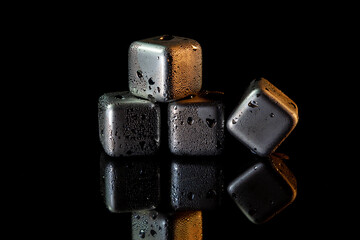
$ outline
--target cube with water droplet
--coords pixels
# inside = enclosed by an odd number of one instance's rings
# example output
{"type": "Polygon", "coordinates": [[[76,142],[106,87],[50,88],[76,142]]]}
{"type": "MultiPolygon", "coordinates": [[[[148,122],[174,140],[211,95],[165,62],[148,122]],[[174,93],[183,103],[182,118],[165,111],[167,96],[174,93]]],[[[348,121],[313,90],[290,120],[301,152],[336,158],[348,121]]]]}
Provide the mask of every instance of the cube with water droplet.
{"type": "Polygon", "coordinates": [[[170,152],[176,155],[187,155],[191,156],[196,155],[200,156],[203,155],[219,155],[223,152],[224,146],[224,107],[222,99],[223,93],[221,92],[209,91],[202,91],[197,95],[173,102],[168,104],[168,118],[169,144],[170,152]]]}
{"type": "Polygon", "coordinates": [[[231,182],[229,184],[227,190],[232,199],[247,218],[253,223],[260,224],[268,221],[283,210],[295,200],[297,192],[297,182],[295,177],[285,164],[280,155],[271,155],[268,158],[254,159],[248,168],[239,175],[231,182]]]}
{"type": "Polygon", "coordinates": [[[220,206],[221,203],[224,185],[223,181],[223,171],[217,159],[209,158],[190,157],[186,158],[175,158],[171,161],[170,174],[170,208],[176,211],[197,210],[212,210],[220,206]]]}
{"type": "Polygon", "coordinates": [[[109,211],[116,213],[122,213],[143,210],[149,210],[154,209],[160,205],[160,166],[159,161],[154,158],[156,157],[132,157],[128,158],[120,157],[110,157],[103,151],[100,158],[100,183],[101,191],[105,204],[109,211]]]}
{"type": "Polygon", "coordinates": [[[242,143],[254,153],[260,156],[266,156],[275,151],[278,147],[292,131],[298,123],[298,109],[295,103],[281,91],[264,78],[260,78],[251,82],[250,85],[237,106],[230,115],[226,123],[227,129],[234,137],[242,143]]]}
{"type": "Polygon", "coordinates": [[[137,211],[133,212],[131,216],[132,228],[132,240],[144,240],[148,239],[157,240],[165,240],[170,239],[172,234],[170,229],[171,221],[171,215],[166,213],[161,212],[157,210],[152,210],[148,211],[137,211]]]}
{"type": "Polygon", "coordinates": [[[192,39],[182,37],[167,35],[163,35],[133,42],[129,47],[128,56],[128,70],[129,90],[136,96],[148,99],[153,99],[159,102],[168,102],[176,99],[180,99],[200,91],[202,84],[202,50],[200,44],[196,41],[192,39]]]}
{"type": "Polygon", "coordinates": [[[160,108],[158,104],[144,99],[137,98],[127,91],[119,92],[106,93],[99,98],[98,109],[99,135],[103,148],[108,155],[116,157],[121,156],[152,155],[158,151],[160,144],[160,108]]]}
{"type": "Polygon", "coordinates": [[[202,240],[202,211],[189,211],[178,213],[165,212],[156,210],[152,210],[150,211],[139,211],[133,212],[131,217],[132,227],[132,240],[145,240],[149,239],[154,240],[202,240]]]}

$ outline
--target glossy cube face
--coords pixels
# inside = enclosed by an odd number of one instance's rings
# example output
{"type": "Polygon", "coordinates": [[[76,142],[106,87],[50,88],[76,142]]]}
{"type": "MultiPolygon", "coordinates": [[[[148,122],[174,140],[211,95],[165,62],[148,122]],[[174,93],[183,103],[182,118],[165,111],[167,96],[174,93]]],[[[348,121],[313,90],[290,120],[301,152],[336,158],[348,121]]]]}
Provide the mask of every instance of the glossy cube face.
{"type": "Polygon", "coordinates": [[[105,151],[108,155],[116,157],[120,156],[149,155],[153,154],[159,149],[160,141],[160,108],[157,104],[150,101],[138,98],[127,92],[116,92],[104,94],[100,97],[98,106],[99,134],[101,143],[105,151]]]}
{"type": "Polygon", "coordinates": [[[178,213],[165,213],[155,210],[150,211],[144,211],[134,212],[132,215],[132,240],[142,240],[146,239],[157,240],[202,240],[202,215],[201,211],[189,211],[178,213]]]}
{"type": "Polygon", "coordinates": [[[223,172],[217,161],[209,159],[173,159],[171,163],[170,176],[171,181],[170,192],[170,198],[171,208],[176,211],[195,210],[210,210],[220,206],[223,192],[223,172]]]}
{"type": "Polygon", "coordinates": [[[254,223],[258,224],[266,222],[294,201],[297,191],[297,186],[295,177],[280,158],[274,156],[270,156],[270,159],[261,159],[254,162],[251,167],[246,170],[230,183],[227,189],[228,192],[234,201],[247,218],[254,223]]]}
{"type": "Polygon", "coordinates": [[[203,92],[193,97],[173,102],[168,105],[168,116],[169,138],[169,147],[172,154],[179,155],[218,155],[222,153],[224,146],[224,106],[222,100],[222,93],[218,92],[203,92]]]}
{"type": "Polygon", "coordinates": [[[239,104],[234,110],[227,121],[227,128],[230,133],[252,151],[260,156],[266,156],[275,151],[276,149],[295,127],[298,121],[298,110],[296,104],[282,92],[265,79],[261,78],[261,79],[252,81],[239,104]]]}
{"type": "Polygon", "coordinates": [[[105,152],[103,152],[100,161],[100,172],[101,180],[100,184],[102,193],[106,207],[112,212],[119,213],[129,212],[143,210],[155,209],[160,204],[160,165],[158,161],[152,159],[140,157],[126,158],[116,158],[108,156],[105,152]]]}
{"type": "Polygon", "coordinates": [[[177,99],[180,99],[200,91],[202,84],[202,50],[200,44],[196,41],[191,39],[168,35],[164,35],[133,42],[130,46],[128,54],[128,64],[129,86],[130,92],[137,96],[148,99],[154,99],[159,102],[166,102],[177,99]]]}

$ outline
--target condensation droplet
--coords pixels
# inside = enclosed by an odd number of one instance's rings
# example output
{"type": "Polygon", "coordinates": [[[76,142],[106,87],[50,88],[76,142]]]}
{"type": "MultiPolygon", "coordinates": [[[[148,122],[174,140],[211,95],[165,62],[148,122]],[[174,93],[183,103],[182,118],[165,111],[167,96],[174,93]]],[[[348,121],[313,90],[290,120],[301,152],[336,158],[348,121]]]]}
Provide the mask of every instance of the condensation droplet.
{"type": "Polygon", "coordinates": [[[216,190],[212,189],[208,191],[206,195],[206,198],[211,199],[215,198],[217,195],[217,194],[216,190]]]}
{"type": "Polygon", "coordinates": [[[150,85],[154,85],[156,83],[151,79],[153,78],[149,78],[148,82],[150,85]]]}
{"type": "Polygon", "coordinates": [[[167,34],[163,35],[158,39],[161,40],[170,40],[174,38],[174,36],[167,34]]]}
{"type": "Polygon", "coordinates": [[[296,109],[296,105],[292,102],[289,102],[289,104],[291,104],[294,108],[295,109],[296,109]]]}
{"type": "Polygon", "coordinates": [[[248,105],[248,106],[253,108],[258,107],[258,103],[254,100],[253,100],[249,102],[248,105]]]}
{"type": "Polygon", "coordinates": [[[157,218],[158,214],[158,212],[154,212],[152,215],[152,219],[155,220],[157,218]]]}
{"type": "Polygon", "coordinates": [[[191,192],[189,192],[187,196],[189,200],[193,200],[195,198],[195,194],[191,192]]]}
{"type": "Polygon", "coordinates": [[[271,113],[270,116],[271,117],[273,118],[275,115],[274,113],[271,113]]]}
{"type": "Polygon", "coordinates": [[[148,94],[148,99],[151,101],[155,101],[155,98],[152,96],[154,95],[148,94]]]}
{"type": "Polygon", "coordinates": [[[206,121],[207,125],[211,128],[215,126],[216,124],[216,120],[215,119],[211,119],[207,118],[206,121]]]}
{"type": "Polygon", "coordinates": [[[145,238],[145,232],[142,228],[139,233],[140,238],[145,238]]]}
{"type": "Polygon", "coordinates": [[[232,124],[236,124],[238,122],[238,118],[236,117],[232,119],[232,124]]]}
{"type": "Polygon", "coordinates": [[[191,125],[195,122],[194,121],[192,117],[188,117],[187,122],[190,126],[191,125]]]}
{"type": "Polygon", "coordinates": [[[140,78],[144,77],[143,76],[143,75],[141,70],[138,70],[137,72],[137,76],[140,78]]]}
{"type": "Polygon", "coordinates": [[[117,99],[124,99],[126,98],[121,95],[115,95],[117,96],[113,96],[117,99]]]}
{"type": "Polygon", "coordinates": [[[150,233],[153,237],[157,235],[155,234],[157,234],[155,230],[151,229],[153,230],[150,230],[150,233]]]}

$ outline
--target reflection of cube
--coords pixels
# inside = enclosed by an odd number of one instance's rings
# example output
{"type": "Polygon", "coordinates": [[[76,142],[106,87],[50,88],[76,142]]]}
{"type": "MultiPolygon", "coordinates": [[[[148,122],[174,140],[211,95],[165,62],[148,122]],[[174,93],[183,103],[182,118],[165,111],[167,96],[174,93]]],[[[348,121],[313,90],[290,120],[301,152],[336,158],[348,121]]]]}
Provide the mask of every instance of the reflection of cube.
{"type": "Polygon", "coordinates": [[[171,215],[154,210],[149,211],[141,211],[133,212],[131,217],[132,227],[132,240],[144,240],[148,239],[157,240],[165,240],[170,239],[171,233],[170,227],[171,215]]]}
{"type": "Polygon", "coordinates": [[[261,79],[252,81],[239,104],[228,118],[227,125],[227,129],[232,135],[246,146],[253,152],[261,156],[266,156],[273,152],[290,133],[295,127],[298,121],[298,109],[295,103],[282,92],[265,79],[261,78],[261,79]]]}
{"type": "Polygon", "coordinates": [[[155,240],[202,240],[202,211],[191,211],[175,213],[174,214],[168,213],[164,213],[153,210],[151,211],[140,211],[132,213],[132,240],[144,240],[148,239],[155,240]]]}
{"type": "Polygon", "coordinates": [[[150,101],[138,98],[126,91],[124,92],[115,92],[102,95],[99,99],[98,109],[99,131],[100,140],[105,151],[108,155],[118,157],[118,156],[141,155],[150,155],[154,153],[159,149],[160,141],[160,109],[159,105],[150,101]]]}
{"type": "Polygon", "coordinates": [[[186,212],[180,212],[175,214],[174,223],[173,228],[174,240],[202,240],[202,212],[200,211],[188,211],[186,212]]]}
{"type": "Polygon", "coordinates": [[[245,171],[230,183],[227,190],[236,204],[249,220],[257,224],[265,222],[269,220],[295,200],[297,192],[297,184],[294,176],[280,158],[271,154],[269,159],[263,159],[257,160],[245,171]]]}
{"type": "Polygon", "coordinates": [[[139,157],[125,158],[120,159],[108,156],[105,152],[102,152],[100,161],[101,191],[107,208],[112,212],[118,213],[154,209],[159,205],[160,199],[160,167],[159,162],[153,159],[139,157]]]}
{"type": "Polygon", "coordinates": [[[191,39],[180,37],[167,35],[163,35],[134,42],[130,45],[128,55],[129,88],[132,94],[143,98],[152,99],[161,102],[167,102],[176,99],[180,99],[200,91],[202,84],[202,50],[200,44],[196,41],[191,39]]]}
{"type": "Polygon", "coordinates": [[[173,102],[168,105],[169,144],[170,151],[174,154],[179,155],[218,155],[222,153],[224,140],[224,106],[222,100],[223,93],[219,92],[213,92],[203,91],[195,96],[173,102]]]}
{"type": "Polygon", "coordinates": [[[170,176],[170,200],[171,208],[176,211],[193,210],[212,210],[219,206],[221,202],[223,191],[223,172],[216,160],[206,159],[188,159],[173,159],[171,163],[170,176]]]}

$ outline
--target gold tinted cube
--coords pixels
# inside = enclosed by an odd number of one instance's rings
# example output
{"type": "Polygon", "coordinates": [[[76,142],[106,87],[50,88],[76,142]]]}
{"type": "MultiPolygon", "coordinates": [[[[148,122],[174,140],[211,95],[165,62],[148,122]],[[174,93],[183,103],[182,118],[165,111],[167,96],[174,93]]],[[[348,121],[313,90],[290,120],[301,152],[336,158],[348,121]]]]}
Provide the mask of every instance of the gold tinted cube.
{"type": "Polygon", "coordinates": [[[202,240],[203,233],[202,232],[202,212],[200,211],[190,211],[186,212],[180,212],[176,213],[174,221],[174,240],[202,240]]]}

